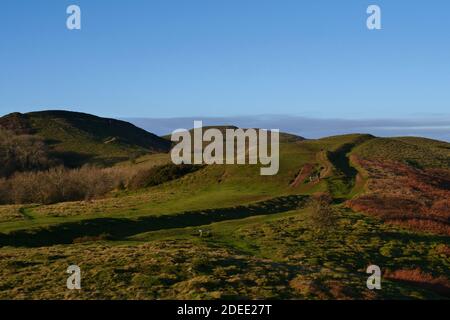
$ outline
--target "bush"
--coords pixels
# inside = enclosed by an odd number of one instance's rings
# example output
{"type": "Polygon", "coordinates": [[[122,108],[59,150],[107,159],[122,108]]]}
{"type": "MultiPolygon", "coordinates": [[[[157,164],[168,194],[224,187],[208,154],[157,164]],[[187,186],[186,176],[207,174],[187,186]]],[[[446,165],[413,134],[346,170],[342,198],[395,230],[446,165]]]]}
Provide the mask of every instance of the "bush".
{"type": "Polygon", "coordinates": [[[0,203],[7,204],[23,204],[36,203],[47,204],[70,201],[87,200],[101,197],[114,190],[123,188],[135,173],[134,169],[128,168],[108,168],[104,169],[95,167],[86,166],[78,169],[69,169],[62,167],[53,168],[45,171],[17,173],[9,179],[0,179],[0,203]]]}
{"type": "Polygon", "coordinates": [[[9,194],[10,189],[9,188],[9,183],[6,179],[2,178],[0,178],[0,204],[3,204],[11,202],[8,200],[10,199],[9,194]]]}
{"type": "Polygon", "coordinates": [[[47,146],[42,139],[35,136],[27,135],[19,135],[0,129],[0,177],[6,177],[10,176],[14,173],[17,172],[37,170],[44,170],[56,165],[58,165],[56,161],[50,158],[47,146]]]}
{"type": "Polygon", "coordinates": [[[149,169],[139,171],[132,179],[129,184],[129,189],[137,189],[149,187],[159,185],[166,182],[178,179],[190,173],[197,171],[204,167],[201,165],[186,165],[188,164],[176,165],[171,163],[164,165],[153,167],[149,169]]]}
{"type": "Polygon", "coordinates": [[[315,227],[316,227],[321,231],[328,231],[336,223],[337,219],[337,214],[336,210],[332,205],[333,198],[328,193],[324,193],[317,195],[313,196],[311,204],[313,210],[312,221],[315,227]]]}
{"type": "Polygon", "coordinates": [[[189,173],[199,170],[202,166],[169,164],[139,171],[135,168],[129,167],[100,168],[91,166],[86,166],[76,169],[70,169],[60,166],[41,171],[16,172],[8,178],[0,178],[0,204],[50,204],[71,201],[89,200],[102,197],[115,190],[122,190],[126,188],[137,189],[156,185],[179,178],[189,173]]]}

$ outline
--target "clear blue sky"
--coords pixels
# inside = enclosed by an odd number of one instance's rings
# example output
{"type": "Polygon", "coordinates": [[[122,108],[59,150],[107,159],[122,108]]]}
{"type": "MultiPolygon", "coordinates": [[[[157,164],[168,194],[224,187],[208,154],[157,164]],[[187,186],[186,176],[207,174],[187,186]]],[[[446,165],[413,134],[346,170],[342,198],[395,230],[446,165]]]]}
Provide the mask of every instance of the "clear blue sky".
{"type": "Polygon", "coordinates": [[[0,5],[0,113],[49,109],[64,109],[88,112],[111,117],[148,117],[227,116],[261,114],[280,114],[335,118],[381,118],[450,114],[450,0],[372,0],[306,0],[141,0],[119,1],[95,0],[1,0],[0,5]],[[369,31],[366,27],[366,7],[371,4],[381,5],[383,31],[369,31]],[[66,6],[76,4],[82,8],[82,31],[66,30],[66,6]]]}

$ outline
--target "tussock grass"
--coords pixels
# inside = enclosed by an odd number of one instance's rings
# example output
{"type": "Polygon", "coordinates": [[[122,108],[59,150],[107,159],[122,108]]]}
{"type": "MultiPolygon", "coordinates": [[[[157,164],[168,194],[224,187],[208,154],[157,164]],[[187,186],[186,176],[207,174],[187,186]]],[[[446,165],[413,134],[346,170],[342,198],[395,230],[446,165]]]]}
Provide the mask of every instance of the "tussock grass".
{"type": "Polygon", "coordinates": [[[448,277],[447,271],[450,266],[450,257],[442,255],[449,238],[415,234],[385,225],[374,219],[344,211],[340,212],[332,233],[322,233],[309,219],[311,213],[308,209],[265,216],[257,216],[239,220],[214,223],[208,226],[211,237],[197,237],[193,231],[199,227],[150,232],[122,242],[100,241],[77,244],[25,249],[5,247],[0,251],[0,299],[206,299],[229,298],[274,299],[411,299],[421,298],[438,299],[443,297],[430,288],[383,277],[381,291],[369,291],[365,286],[367,276],[364,269],[371,264],[379,264],[383,271],[402,270],[406,264],[412,268],[420,268],[431,277],[438,279],[448,277]],[[78,292],[69,291],[64,287],[67,276],[65,269],[72,264],[78,264],[82,270],[82,290],[78,292]]]}

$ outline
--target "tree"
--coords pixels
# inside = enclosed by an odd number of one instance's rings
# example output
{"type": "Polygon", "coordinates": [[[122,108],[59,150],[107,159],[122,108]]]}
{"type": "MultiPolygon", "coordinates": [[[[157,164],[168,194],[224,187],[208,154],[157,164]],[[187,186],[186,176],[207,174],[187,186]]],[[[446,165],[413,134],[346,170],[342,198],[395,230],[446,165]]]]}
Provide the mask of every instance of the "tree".
{"type": "Polygon", "coordinates": [[[337,210],[333,207],[332,203],[333,199],[331,195],[327,193],[322,193],[312,197],[311,206],[313,210],[312,219],[313,225],[321,232],[327,232],[334,226],[337,221],[337,210]]]}
{"type": "Polygon", "coordinates": [[[7,177],[17,172],[44,170],[56,164],[56,162],[50,159],[47,146],[42,139],[31,135],[17,135],[9,131],[0,129],[0,177],[7,177]]]}

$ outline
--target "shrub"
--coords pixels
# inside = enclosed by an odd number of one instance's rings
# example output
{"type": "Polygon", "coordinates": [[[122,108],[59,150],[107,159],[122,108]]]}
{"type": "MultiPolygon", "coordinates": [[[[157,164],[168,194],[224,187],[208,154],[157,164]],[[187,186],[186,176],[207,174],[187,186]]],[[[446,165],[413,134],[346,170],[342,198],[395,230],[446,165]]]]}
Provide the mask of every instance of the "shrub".
{"type": "Polygon", "coordinates": [[[47,169],[58,164],[56,161],[50,158],[48,148],[42,139],[31,135],[17,135],[11,132],[0,129],[0,176],[7,177],[17,172],[47,169]]]}
{"type": "Polygon", "coordinates": [[[100,168],[92,166],[86,166],[76,169],[70,169],[60,166],[41,171],[17,172],[8,178],[0,178],[0,204],[29,204],[33,203],[48,204],[71,201],[89,200],[102,197],[115,190],[122,190],[126,188],[137,189],[156,185],[179,178],[189,173],[199,170],[202,166],[170,164],[139,171],[135,168],[129,167],[100,168]]]}
{"type": "Polygon", "coordinates": [[[311,205],[313,210],[312,221],[313,225],[321,231],[327,231],[336,223],[337,219],[337,214],[336,210],[332,205],[333,198],[328,193],[323,193],[313,196],[311,201],[311,205]]]}
{"type": "Polygon", "coordinates": [[[154,167],[148,169],[139,171],[133,178],[130,182],[129,187],[131,189],[137,189],[149,187],[159,185],[169,181],[175,180],[180,178],[187,174],[192,173],[204,167],[200,165],[186,165],[188,164],[176,165],[171,163],[163,165],[154,167]]]}
{"type": "Polygon", "coordinates": [[[101,168],[87,166],[77,169],[69,169],[62,167],[53,168],[45,171],[17,173],[9,179],[0,179],[0,203],[7,204],[19,204],[38,203],[47,204],[70,201],[89,200],[103,196],[114,190],[123,188],[135,173],[134,169],[128,168],[101,168]]]}
{"type": "Polygon", "coordinates": [[[10,202],[9,199],[10,199],[9,194],[9,184],[7,180],[3,178],[0,178],[0,204],[8,203],[10,202]]]}

